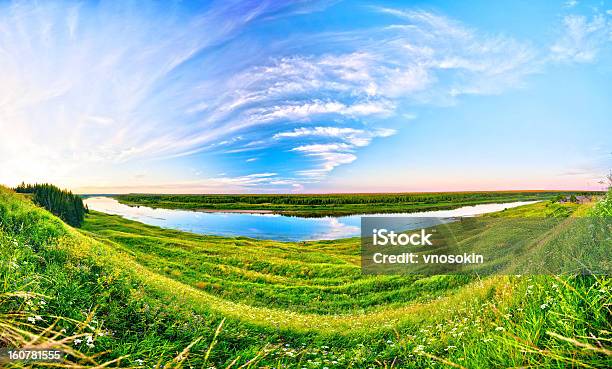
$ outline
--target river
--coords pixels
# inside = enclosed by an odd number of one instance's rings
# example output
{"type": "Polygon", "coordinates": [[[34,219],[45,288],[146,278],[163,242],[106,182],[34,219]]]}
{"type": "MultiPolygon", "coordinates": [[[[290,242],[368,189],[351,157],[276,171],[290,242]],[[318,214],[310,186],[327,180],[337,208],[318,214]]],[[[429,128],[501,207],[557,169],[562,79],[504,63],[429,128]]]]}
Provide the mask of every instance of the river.
{"type": "Polygon", "coordinates": [[[284,241],[323,240],[359,236],[360,232],[360,222],[362,216],[398,216],[415,218],[414,221],[408,220],[407,229],[418,228],[423,225],[423,217],[441,217],[448,218],[483,214],[533,203],[536,201],[486,204],[460,207],[455,209],[410,213],[378,214],[339,216],[333,216],[317,218],[289,216],[277,214],[270,214],[218,212],[203,212],[184,210],[158,209],[142,206],[127,206],[110,197],[91,197],[84,201],[90,209],[105,213],[119,215],[125,218],[151,225],[195,233],[202,234],[225,236],[237,236],[284,241]]]}

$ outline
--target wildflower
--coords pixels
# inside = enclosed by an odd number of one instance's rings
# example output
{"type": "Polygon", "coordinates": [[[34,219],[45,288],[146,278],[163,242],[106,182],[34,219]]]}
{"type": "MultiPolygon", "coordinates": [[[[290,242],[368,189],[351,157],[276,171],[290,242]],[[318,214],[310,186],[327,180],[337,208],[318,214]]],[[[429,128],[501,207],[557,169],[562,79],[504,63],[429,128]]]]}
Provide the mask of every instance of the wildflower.
{"type": "Polygon", "coordinates": [[[140,359],[137,359],[135,360],[138,365],[140,366],[144,364],[144,360],[140,359]]]}
{"type": "Polygon", "coordinates": [[[31,323],[35,323],[36,321],[37,320],[33,317],[28,317],[27,320],[31,323]]]}
{"type": "Polygon", "coordinates": [[[87,335],[86,338],[86,345],[91,348],[95,347],[94,346],[93,342],[93,337],[91,335],[87,335]]]}
{"type": "Polygon", "coordinates": [[[548,304],[545,303],[540,305],[540,309],[544,310],[545,309],[548,307],[548,304]]]}
{"type": "Polygon", "coordinates": [[[77,339],[74,340],[74,344],[77,345],[79,345],[82,341],[82,340],[77,338],[77,339]]]}
{"type": "Polygon", "coordinates": [[[495,328],[495,331],[504,331],[505,329],[503,327],[499,326],[495,328]]]}
{"type": "Polygon", "coordinates": [[[41,316],[40,315],[36,315],[35,318],[37,320],[43,320],[41,316]]]}

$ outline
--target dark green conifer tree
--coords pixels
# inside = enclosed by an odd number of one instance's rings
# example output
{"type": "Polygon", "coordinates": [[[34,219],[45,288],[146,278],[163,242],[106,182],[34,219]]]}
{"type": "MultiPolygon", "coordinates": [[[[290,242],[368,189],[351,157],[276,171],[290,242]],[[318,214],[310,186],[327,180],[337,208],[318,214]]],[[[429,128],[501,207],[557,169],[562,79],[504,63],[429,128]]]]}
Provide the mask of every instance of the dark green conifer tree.
{"type": "Polygon", "coordinates": [[[46,209],[59,217],[68,224],[72,226],[78,227],[82,224],[85,215],[88,211],[80,196],[73,194],[69,191],[61,189],[51,184],[36,184],[32,185],[23,183],[15,188],[15,192],[22,193],[31,194],[32,201],[36,204],[46,209]]]}

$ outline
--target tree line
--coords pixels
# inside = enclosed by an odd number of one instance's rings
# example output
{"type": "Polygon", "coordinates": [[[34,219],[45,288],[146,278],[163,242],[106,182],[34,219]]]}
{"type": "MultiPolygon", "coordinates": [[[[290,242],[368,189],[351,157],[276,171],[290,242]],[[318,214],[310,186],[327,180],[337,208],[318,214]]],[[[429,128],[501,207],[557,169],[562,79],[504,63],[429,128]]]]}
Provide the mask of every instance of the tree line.
{"type": "Polygon", "coordinates": [[[69,225],[77,227],[81,225],[88,210],[87,206],[83,202],[81,197],[67,190],[63,190],[51,184],[34,184],[34,185],[22,183],[14,189],[17,193],[32,194],[31,198],[34,203],[46,209],[60,218],[69,225]]]}
{"type": "MultiPolygon", "coordinates": [[[[268,195],[256,194],[213,195],[209,194],[197,195],[167,195],[145,194],[130,194],[117,196],[120,200],[138,202],[144,204],[150,203],[169,202],[204,204],[234,204],[238,203],[251,204],[298,205],[335,205],[358,204],[424,204],[455,203],[486,200],[503,202],[509,201],[549,199],[558,196],[570,196],[573,192],[561,193],[552,191],[550,192],[474,192],[452,193],[402,193],[380,194],[275,194],[268,195]]],[[[597,192],[576,192],[575,195],[593,195],[597,192]]]]}

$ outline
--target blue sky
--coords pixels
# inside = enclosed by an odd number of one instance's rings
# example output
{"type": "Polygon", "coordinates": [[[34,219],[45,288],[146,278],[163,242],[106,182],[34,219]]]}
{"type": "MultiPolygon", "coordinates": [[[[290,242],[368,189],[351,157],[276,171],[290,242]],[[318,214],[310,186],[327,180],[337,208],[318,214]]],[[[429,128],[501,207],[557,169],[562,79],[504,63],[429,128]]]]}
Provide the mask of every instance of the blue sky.
{"type": "Polygon", "coordinates": [[[351,1],[85,2],[0,2],[0,184],[49,181],[82,192],[110,193],[121,192],[353,192],[530,189],[600,189],[598,182],[612,166],[612,4],[604,1],[504,1],[351,1]]]}

